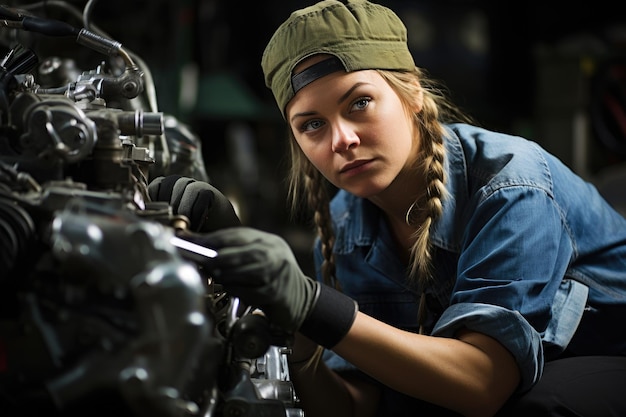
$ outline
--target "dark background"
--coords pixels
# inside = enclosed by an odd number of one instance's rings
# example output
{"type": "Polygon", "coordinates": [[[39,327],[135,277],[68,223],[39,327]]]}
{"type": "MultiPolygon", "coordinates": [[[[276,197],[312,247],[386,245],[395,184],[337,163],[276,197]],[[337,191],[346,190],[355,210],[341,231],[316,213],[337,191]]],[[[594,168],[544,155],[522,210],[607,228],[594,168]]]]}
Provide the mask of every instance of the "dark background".
{"type": "MultiPolygon", "coordinates": [[[[624,202],[623,166],[626,155],[626,16],[615,1],[428,1],[388,0],[379,2],[394,9],[408,26],[410,46],[418,65],[425,67],[433,78],[444,81],[456,103],[486,127],[524,136],[540,143],[584,177],[598,184],[617,207],[624,202]]],[[[236,202],[244,223],[285,234],[293,242],[308,245],[310,235],[305,216],[289,220],[284,181],[285,129],[269,90],[264,85],[259,59],[273,31],[294,9],[309,5],[313,1],[157,0],[102,0],[92,5],[91,21],[146,61],[155,80],[160,109],[189,125],[202,141],[204,160],[212,182],[236,202]],[[305,234],[290,225],[304,225],[305,234]]],[[[55,39],[45,51],[74,57],[84,70],[93,68],[102,59],[68,41],[55,39]]],[[[35,10],[39,16],[54,16],[78,26],[77,20],[51,5],[35,10]]],[[[85,0],[68,2],[82,10],[85,0]]],[[[11,4],[17,7],[33,3],[22,1],[11,4]]],[[[38,39],[40,46],[50,40],[38,39]]]]}

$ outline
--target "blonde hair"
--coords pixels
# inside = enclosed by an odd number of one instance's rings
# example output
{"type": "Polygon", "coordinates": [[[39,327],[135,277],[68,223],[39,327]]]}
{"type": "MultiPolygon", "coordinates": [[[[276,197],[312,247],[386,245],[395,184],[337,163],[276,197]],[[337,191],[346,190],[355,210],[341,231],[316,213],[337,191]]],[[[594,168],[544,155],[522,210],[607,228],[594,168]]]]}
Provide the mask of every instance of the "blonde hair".
{"type": "MultiPolygon", "coordinates": [[[[422,172],[426,180],[426,186],[424,191],[411,206],[407,215],[407,223],[416,228],[413,237],[415,241],[410,252],[410,263],[407,273],[410,281],[419,285],[423,289],[431,282],[431,273],[432,249],[430,241],[430,227],[442,213],[442,201],[446,194],[444,170],[445,149],[444,144],[445,131],[443,123],[458,121],[472,122],[471,118],[465,114],[447,99],[445,89],[435,80],[427,78],[424,70],[417,67],[411,72],[377,70],[398,95],[406,110],[413,107],[416,95],[423,94],[423,103],[421,111],[411,114],[421,139],[421,151],[415,168],[422,172]]],[[[339,287],[335,274],[335,263],[333,249],[335,238],[329,210],[329,183],[308,160],[290,133],[290,168],[288,177],[291,206],[294,213],[304,203],[313,210],[313,218],[321,244],[321,250],[324,260],[321,266],[321,270],[324,282],[337,288],[339,287]]]]}

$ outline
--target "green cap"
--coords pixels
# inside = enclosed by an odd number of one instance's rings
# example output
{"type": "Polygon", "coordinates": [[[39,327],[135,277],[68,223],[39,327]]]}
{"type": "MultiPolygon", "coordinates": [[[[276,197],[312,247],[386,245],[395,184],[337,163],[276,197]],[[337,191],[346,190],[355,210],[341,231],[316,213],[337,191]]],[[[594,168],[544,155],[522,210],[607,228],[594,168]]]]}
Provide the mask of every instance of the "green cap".
{"type": "MultiPolygon", "coordinates": [[[[305,58],[318,54],[327,54],[334,55],[342,65],[338,67],[348,72],[357,70],[374,69],[401,70],[410,71],[416,66],[407,44],[407,29],[398,16],[388,8],[365,0],[323,0],[314,5],[296,11],[278,28],[270,40],[263,54],[261,63],[267,87],[271,89],[283,116],[286,106],[296,93],[292,80],[294,67],[305,58]]],[[[315,72],[303,86],[312,81],[335,70],[338,66],[331,64],[324,69],[315,72]]]]}

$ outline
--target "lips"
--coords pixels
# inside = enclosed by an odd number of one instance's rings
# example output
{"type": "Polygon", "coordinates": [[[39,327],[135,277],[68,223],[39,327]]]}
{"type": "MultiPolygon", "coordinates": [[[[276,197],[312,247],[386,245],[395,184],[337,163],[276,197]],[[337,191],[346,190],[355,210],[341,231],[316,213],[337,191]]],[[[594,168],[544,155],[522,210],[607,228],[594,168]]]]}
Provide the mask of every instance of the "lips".
{"type": "Polygon", "coordinates": [[[371,162],[371,160],[359,160],[347,164],[342,167],[339,172],[342,174],[356,169],[365,165],[371,162]]]}

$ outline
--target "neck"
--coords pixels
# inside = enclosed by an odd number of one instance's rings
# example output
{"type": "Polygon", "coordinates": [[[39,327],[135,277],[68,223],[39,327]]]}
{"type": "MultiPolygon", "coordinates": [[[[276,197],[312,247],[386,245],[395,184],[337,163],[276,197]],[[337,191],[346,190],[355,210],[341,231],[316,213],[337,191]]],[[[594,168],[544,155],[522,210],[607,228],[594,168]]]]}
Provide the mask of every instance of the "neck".
{"type": "Polygon", "coordinates": [[[410,172],[405,172],[400,174],[387,189],[375,196],[369,198],[369,200],[380,208],[393,223],[401,223],[407,225],[406,220],[408,212],[414,205],[424,189],[423,178],[414,171],[410,172]]]}

